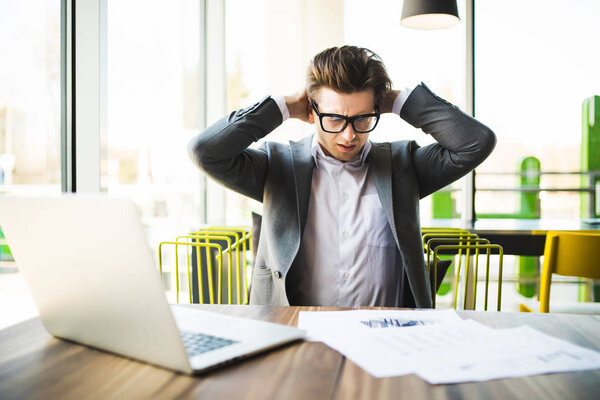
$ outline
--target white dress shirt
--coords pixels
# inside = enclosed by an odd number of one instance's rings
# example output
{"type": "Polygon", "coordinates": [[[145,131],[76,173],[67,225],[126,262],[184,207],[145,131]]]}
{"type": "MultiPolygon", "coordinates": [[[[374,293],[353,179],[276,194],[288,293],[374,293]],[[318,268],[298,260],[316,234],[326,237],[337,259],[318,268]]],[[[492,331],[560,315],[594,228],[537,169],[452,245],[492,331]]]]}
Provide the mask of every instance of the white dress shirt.
{"type": "MultiPolygon", "coordinates": [[[[356,160],[344,162],[324,154],[315,135],[313,139],[312,152],[315,163],[312,179],[310,199],[306,224],[297,258],[286,279],[289,284],[288,296],[293,304],[345,307],[382,305],[394,306],[403,303],[404,272],[398,249],[371,176],[366,159],[372,145],[368,140],[356,160]]],[[[404,103],[411,91],[407,89],[400,92],[394,103],[393,112],[399,114],[404,103]]],[[[285,120],[290,117],[283,96],[273,96],[279,107],[285,120]]]]}

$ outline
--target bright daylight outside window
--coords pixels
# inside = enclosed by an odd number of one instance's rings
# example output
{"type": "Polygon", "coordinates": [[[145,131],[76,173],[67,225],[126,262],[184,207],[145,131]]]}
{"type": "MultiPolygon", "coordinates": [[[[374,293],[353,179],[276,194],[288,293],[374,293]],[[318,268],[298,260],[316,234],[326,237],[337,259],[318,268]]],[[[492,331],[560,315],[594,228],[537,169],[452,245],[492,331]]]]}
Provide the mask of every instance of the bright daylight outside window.
{"type": "Polygon", "coordinates": [[[3,1],[0,6],[0,96],[0,191],[14,193],[33,192],[37,194],[48,193],[59,193],[61,181],[60,148],[60,1],[38,1],[33,2],[3,1]]]}
{"type": "MultiPolygon", "coordinates": [[[[37,0],[25,2],[14,0],[3,0],[0,5],[0,195],[13,194],[57,195],[61,192],[60,135],[61,111],[60,72],[60,1],[37,0]]],[[[34,315],[37,311],[23,281],[14,264],[12,255],[2,233],[0,220],[0,304],[11,304],[0,312],[0,328],[34,315]]]]}
{"type": "Polygon", "coordinates": [[[103,167],[102,187],[112,196],[124,196],[133,199],[140,208],[150,236],[150,241],[154,249],[159,241],[184,231],[196,228],[201,222],[201,178],[187,155],[187,143],[201,128],[200,47],[200,2],[193,0],[163,1],[114,0],[107,3],[107,149],[103,167]]]}
{"type": "MultiPolygon", "coordinates": [[[[226,112],[230,112],[250,105],[266,95],[264,67],[265,67],[266,4],[265,0],[249,2],[242,0],[228,0],[225,4],[225,23],[226,85],[226,112]],[[256,23],[250,24],[244,23],[248,17],[256,23]],[[256,40],[249,41],[244,38],[252,37],[256,40]]],[[[225,222],[230,225],[250,225],[251,211],[260,213],[261,205],[255,201],[231,191],[226,191],[224,195],[225,205],[225,222]]]]}
{"type": "MultiPolygon", "coordinates": [[[[556,0],[510,1],[499,2],[478,1],[476,5],[476,36],[475,67],[476,71],[475,104],[476,116],[493,128],[498,136],[498,143],[493,155],[477,170],[476,193],[476,210],[478,217],[498,217],[560,219],[592,218],[584,204],[590,200],[590,192],[576,191],[590,186],[588,170],[593,169],[593,164],[582,165],[581,160],[587,148],[582,142],[582,109],[585,99],[600,94],[600,75],[597,68],[600,63],[599,41],[600,29],[596,19],[600,13],[600,3],[593,0],[566,2],[556,0]],[[550,189],[546,191],[521,191],[529,188],[550,189]]],[[[600,154],[588,154],[598,170],[600,154]]]]}
{"type": "MultiPolygon", "coordinates": [[[[496,218],[496,225],[501,223],[497,218],[540,219],[552,225],[570,220],[593,221],[599,217],[597,201],[599,175],[592,175],[600,169],[600,154],[593,154],[592,141],[600,141],[598,128],[590,130],[591,136],[582,141],[582,130],[594,116],[584,112],[584,102],[588,107],[590,98],[600,95],[598,38],[600,34],[597,18],[600,13],[600,3],[593,0],[566,2],[555,0],[509,1],[499,2],[478,1],[476,5],[475,94],[475,115],[493,128],[498,138],[497,148],[477,170],[476,177],[475,211],[479,219],[496,218]]],[[[520,278],[514,287],[520,295],[529,298],[536,297],[541,261],[536,257],[513,257],[514,271],[520,278]]],[[[553,300],[570,302],[588,299],[588,285],[576,284],[579,280],[564,277],[561,284],[552,286],[553,300]]]]}
{"type": "MultiPolygon", "coordinates": [[[[202,222],[202,177],[188,157],[186,144],[202,129],[203,121],[200,54],[201,50],[201,2],[196,0],[158,1],[128,0],[107,1],[107,130],[102,165],[101,187],[112,196],[131,198],[139,207],[153,253],[158,265],[158,246],[160,242],[173,240],[178,236],[197,230],[202,222]]],[[[173,248],[168,247],[163,254],[163,277],[169,299],[175,300],[173,248]]]]}

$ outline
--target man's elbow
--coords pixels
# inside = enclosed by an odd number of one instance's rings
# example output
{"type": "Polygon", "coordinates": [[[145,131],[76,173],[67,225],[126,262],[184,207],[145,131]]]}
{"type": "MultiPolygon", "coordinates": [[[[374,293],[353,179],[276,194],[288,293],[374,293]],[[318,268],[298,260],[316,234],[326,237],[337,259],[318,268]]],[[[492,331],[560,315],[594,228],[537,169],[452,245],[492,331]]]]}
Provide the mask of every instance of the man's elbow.
{"type": "Polygon", "coordinates": [[[481,154],[484,156],[482,161],[486,159],[492,152],[496,146],[497,140],[496,136],[492,130],[486,126],[483,126],[482,140],[481,147],[481,154]]]}
{"type": "Polygon", "coordinates": [[[497,139],[493,131],[481,123],[477,130],[473,141],[467,147],[465,162],[467,159],[471,169],[478,166],[488,158],[495,148],[497,139]]]}
{"type": "Polygon", "coordinates": [[[205,145],[205,141],[203,135],[199,135],[190,140],[187,146],[188,155],[194,164],[198,167],[202,169],[208,162],[207,146],[205,145]]]}

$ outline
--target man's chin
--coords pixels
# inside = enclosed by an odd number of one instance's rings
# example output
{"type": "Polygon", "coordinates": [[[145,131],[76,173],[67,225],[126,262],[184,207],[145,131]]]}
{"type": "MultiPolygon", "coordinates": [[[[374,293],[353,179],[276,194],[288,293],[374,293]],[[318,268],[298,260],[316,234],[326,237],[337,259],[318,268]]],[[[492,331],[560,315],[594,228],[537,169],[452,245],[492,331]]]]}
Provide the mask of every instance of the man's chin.
{"type": "Polygon", "coordinates": [[[357,155],[357,151],[347,152],[340,152],[338,151],[333,154],[334,158],[335,158],[341,161],[351,161],[355,159],[357,155]]]}
{"type": "Polygon", "coordinates": [[[359,150],[358,145],[349,146],[345,146],[338,144],[337,144],[335,148],[335,151],[334,156],[339,160],[345,161],[349,161],[353,160],[356,156],[359,150]]]}

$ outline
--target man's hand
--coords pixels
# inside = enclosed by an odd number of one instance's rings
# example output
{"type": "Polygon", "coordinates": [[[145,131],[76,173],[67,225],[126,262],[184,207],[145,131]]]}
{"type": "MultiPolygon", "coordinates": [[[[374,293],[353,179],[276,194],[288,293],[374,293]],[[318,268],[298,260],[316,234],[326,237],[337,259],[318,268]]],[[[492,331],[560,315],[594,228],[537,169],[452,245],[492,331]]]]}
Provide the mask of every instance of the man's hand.
{"type": "Polygon", "coordinates": [[[394,102],[400,92],[400,90],[389,90],[385,95],[380,105],[380,113],[388,113],[392,112],[394,102]]]}
{"type": "Polygon", "coordinates": [[[312,111],[312,108],[305,89],[300,92],[289,96],[285,96],[286,105],[289,111],[290,118],[296,118],[306,122],[312,123],[312,120],[309,120],[309,116],[312,111]]]}

